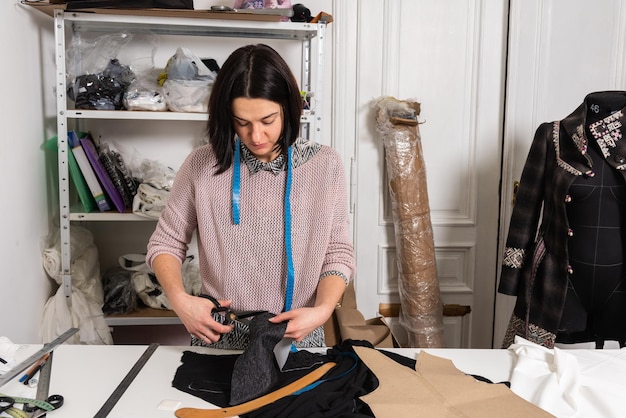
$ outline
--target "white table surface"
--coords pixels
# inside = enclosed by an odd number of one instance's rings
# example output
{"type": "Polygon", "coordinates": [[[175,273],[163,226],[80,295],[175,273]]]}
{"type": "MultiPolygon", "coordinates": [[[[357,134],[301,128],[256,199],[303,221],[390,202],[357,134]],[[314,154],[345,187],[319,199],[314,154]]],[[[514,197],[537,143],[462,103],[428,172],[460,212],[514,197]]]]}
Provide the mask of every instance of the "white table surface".
{"type": "MultiPolygon", "coordinates": [[[[148,347],[149,346],[112,346],[60,345],[54,349],[49,394],[61,394],[65,400],[64,405],[58,410],[48,413],[48,418],[65,418],[90,417],[94,416],[148,347]]],[[[174,417],[174,409],[160,409],[159,404],[180,403],[179,407],[216,408],[203,400],[174,388],[171,384],[182,355],[185,350],[214,354],[229,354],[234,352],[187,346],[159,346],[115,406],[108,416],[112,418],[145,417],[157,418],[174,417]]],[[[512,356],[507,350],[425,349],[431,354],[452,359],[457,368],[467,373],[480,375],[495,381],[502,381],[508,379],[512,356]]],[[[36,393],[36,388],[30,388],[18,382],[20,374],[15,379],[0,388],[0,392],[13,396],[34,397],[36,393]]],[[[24,359],[41,348],[41,345],[30,345],[19,351],[19,358],[24,359]]],[[[389,349],[410,358],[416,358],[419,349],[389,349]]],[[[16,362],[20,360],[16,354],[16,362]]]]}
{"type": "MultiPolygon", "coordinates": [[[[105,346],[69,345],[63,344],[54,349],[49,393],[64,395],[65,403],[61,408],[47,414],[48,418],[64,418],[93,417],[148,347],[147,345],[135,346],[105,346]]],[[[143,417],[160,418],[173,418],[175,409],[181,407],[216,408],[203,400],[174,388],[171,384],[183,352],[187,350],[210,354],[230,354],[234,352],[187,346],[159,346],[115,406],[108,416],[114,418],[143,417]],[[167,409],[160,408],[161,403],[173,403],[174,407],[167,409]]],[[[512,350],[486,349],[422,349],[433,355],[451,359],[456,367],[465,373],[483,376],[495,382],[509,381],[517,357],[512,350]]],[[[568,350],[576,359],[586,382],[590,382],[582,393],[585,397],[595,381],[610,381],[611,392],[626,393],[625,373],[626,365],[626,350],[568,350]]],[[[0,392],[11,396],[34,397],[37,388],[30,388],[18,382],[20,374],[14,379],[0,388],[0,392]]],[[[15,356],[15,364],[41,349],[41,345],[25,345],[15,356]]],[[[394,352],[415,359],[421,349],[389,349],[394,352]]],[[[607,397],[605,393],[594,394],[602,404],[612,403],[615,396],[607,397]]],[[[626,397],[618,396],[615,402],[622,402],[626,397]]],[[[623,411],[626,417],[626,400],[623,411]]],[[[582,416],[588,416],[588,410],[582,416]]]]}

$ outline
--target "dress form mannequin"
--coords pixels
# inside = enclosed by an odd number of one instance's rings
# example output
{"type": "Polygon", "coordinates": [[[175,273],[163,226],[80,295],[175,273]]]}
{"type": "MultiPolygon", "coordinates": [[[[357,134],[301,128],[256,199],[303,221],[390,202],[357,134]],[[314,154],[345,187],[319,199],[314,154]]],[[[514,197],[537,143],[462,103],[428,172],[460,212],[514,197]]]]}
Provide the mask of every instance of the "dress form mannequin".
{"type": "MultiPolygon", "coordinates": [[[[573,202],[566,207],[570,230],[568,248],[571,269],[568,279],[568,286],[565,306],[556,340],[561,343],[595,342],[597,348],[603,348],[605,340],[616,340],[622,348],[626,339],[626,264],[623,256],[626,245],[626,185],[622,174],[607,163],[602,151],[604,145],[602,137],[598,132],[612,122],[611,115],[626,106],[626,95],[617,93],[605,92],[592,96],[588,106],[586,122],[584,127],[587,140],[587,156],[592,162],[593,176],[580,176],[571,185],[569,191],[573,202]]],[[[621,135],[622,129],[615,129],[613,140],[626,141],[621,135]]]]}

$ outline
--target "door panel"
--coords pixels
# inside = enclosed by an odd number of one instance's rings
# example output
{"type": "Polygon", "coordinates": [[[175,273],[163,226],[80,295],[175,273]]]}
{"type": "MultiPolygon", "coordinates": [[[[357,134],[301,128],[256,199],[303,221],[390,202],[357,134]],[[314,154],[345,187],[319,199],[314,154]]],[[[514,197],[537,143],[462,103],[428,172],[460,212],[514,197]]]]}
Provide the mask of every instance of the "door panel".
{"type": "Polygon", "coordinates": [[[338,16],[356,11],[351,18],[358,28],[357,43],[343,43],[336,32],[337,58],[349,61],[341,53],[356,54],[354,83],[356,120],[353,178],[353,202],[357,275],[355,281],[358,307],[366,317],[375,317],[379,303],[398,303],[393,219],[386,184],[383,147],[375,126],[373,99],[383,96],[392,96],[404,100],[415,100],[422,104],[420,131],[427,173],[429,199],[434,233],[438,275],[444,304],[459,304],[472,306],[469,316],[445,318],[447,345],[451,347],[491,347],[497,246],[500,161],[501,153],[506,7],[503,1],[459,0],[436,2],[425,0],[363,0],[356,2],[336,2],[338,16]]]}

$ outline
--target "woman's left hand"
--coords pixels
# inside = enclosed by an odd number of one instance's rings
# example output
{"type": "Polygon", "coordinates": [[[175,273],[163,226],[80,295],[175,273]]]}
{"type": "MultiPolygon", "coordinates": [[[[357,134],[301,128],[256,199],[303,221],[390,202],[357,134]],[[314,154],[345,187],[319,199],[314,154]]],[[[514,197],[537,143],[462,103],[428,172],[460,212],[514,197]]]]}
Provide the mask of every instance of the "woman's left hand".
{"type": "Polygon", "coordinates": [[[332,313],[332,309],[329,313],[327,308],[322,305],[317,307],[305,307],[283,312],[268,320],[271,322],[278,323],[288,321],[286,331],[284,337],[291,338],[298,342],[312,332],[317,328],[325,323],[332,313]]]}

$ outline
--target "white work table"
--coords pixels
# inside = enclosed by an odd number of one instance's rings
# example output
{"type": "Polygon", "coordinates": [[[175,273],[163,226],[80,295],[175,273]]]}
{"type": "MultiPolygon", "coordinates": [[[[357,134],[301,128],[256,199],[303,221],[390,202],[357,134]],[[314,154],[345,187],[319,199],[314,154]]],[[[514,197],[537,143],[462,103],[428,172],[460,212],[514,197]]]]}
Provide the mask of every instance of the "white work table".
{"type": "MultiPolygon", "coordinates": [[[[94,346],[62,344],[54,349],[49,394],[61,394],[66,400],[60,409],[48,413],[48,418],[89,417],[94,416],[149,346],[94,346]]],[[[213,408],[211,404],[203,400],[173,388],[171,384],[183,352],[187,350],[210,354],[225,354],[233,352],[186,346],[159,346],[124,393],[108,416],[114,418],[140,417],[167,418],[174,417],[174,409],[160,409],[159,405],[167,401],[181,402],[178,407],[213,408]]],[[[496,382],[506,381],[510,379],[516,356],[511,350],[465,349],[423,349],[433,355],[451,359],[456,367],[465,373],[479,375],[496,382]]],[[[607,372],[601,366],[609,360],[626,364],[626,350],[566,350],[581,358],[581,369],[598,369],[602,374],[607,372]],[[600,367],[587,367],[590,361],[600,367]]],[[[0,392],[11,396],[34,397],[37,390],[18,382],[19,376],[0,388],[0,392]]],[[[27,345],[17,352],[15,360],[19,362],[39,350],[42,345],[27,345]]],[[[407,357],[416,358],[420,349],[389,349],[407,357]]],[[[617,390],[626,393],[626,383],[617,390]]],[[[604,376],[596,376],[599,380],[604,376]]]]}

